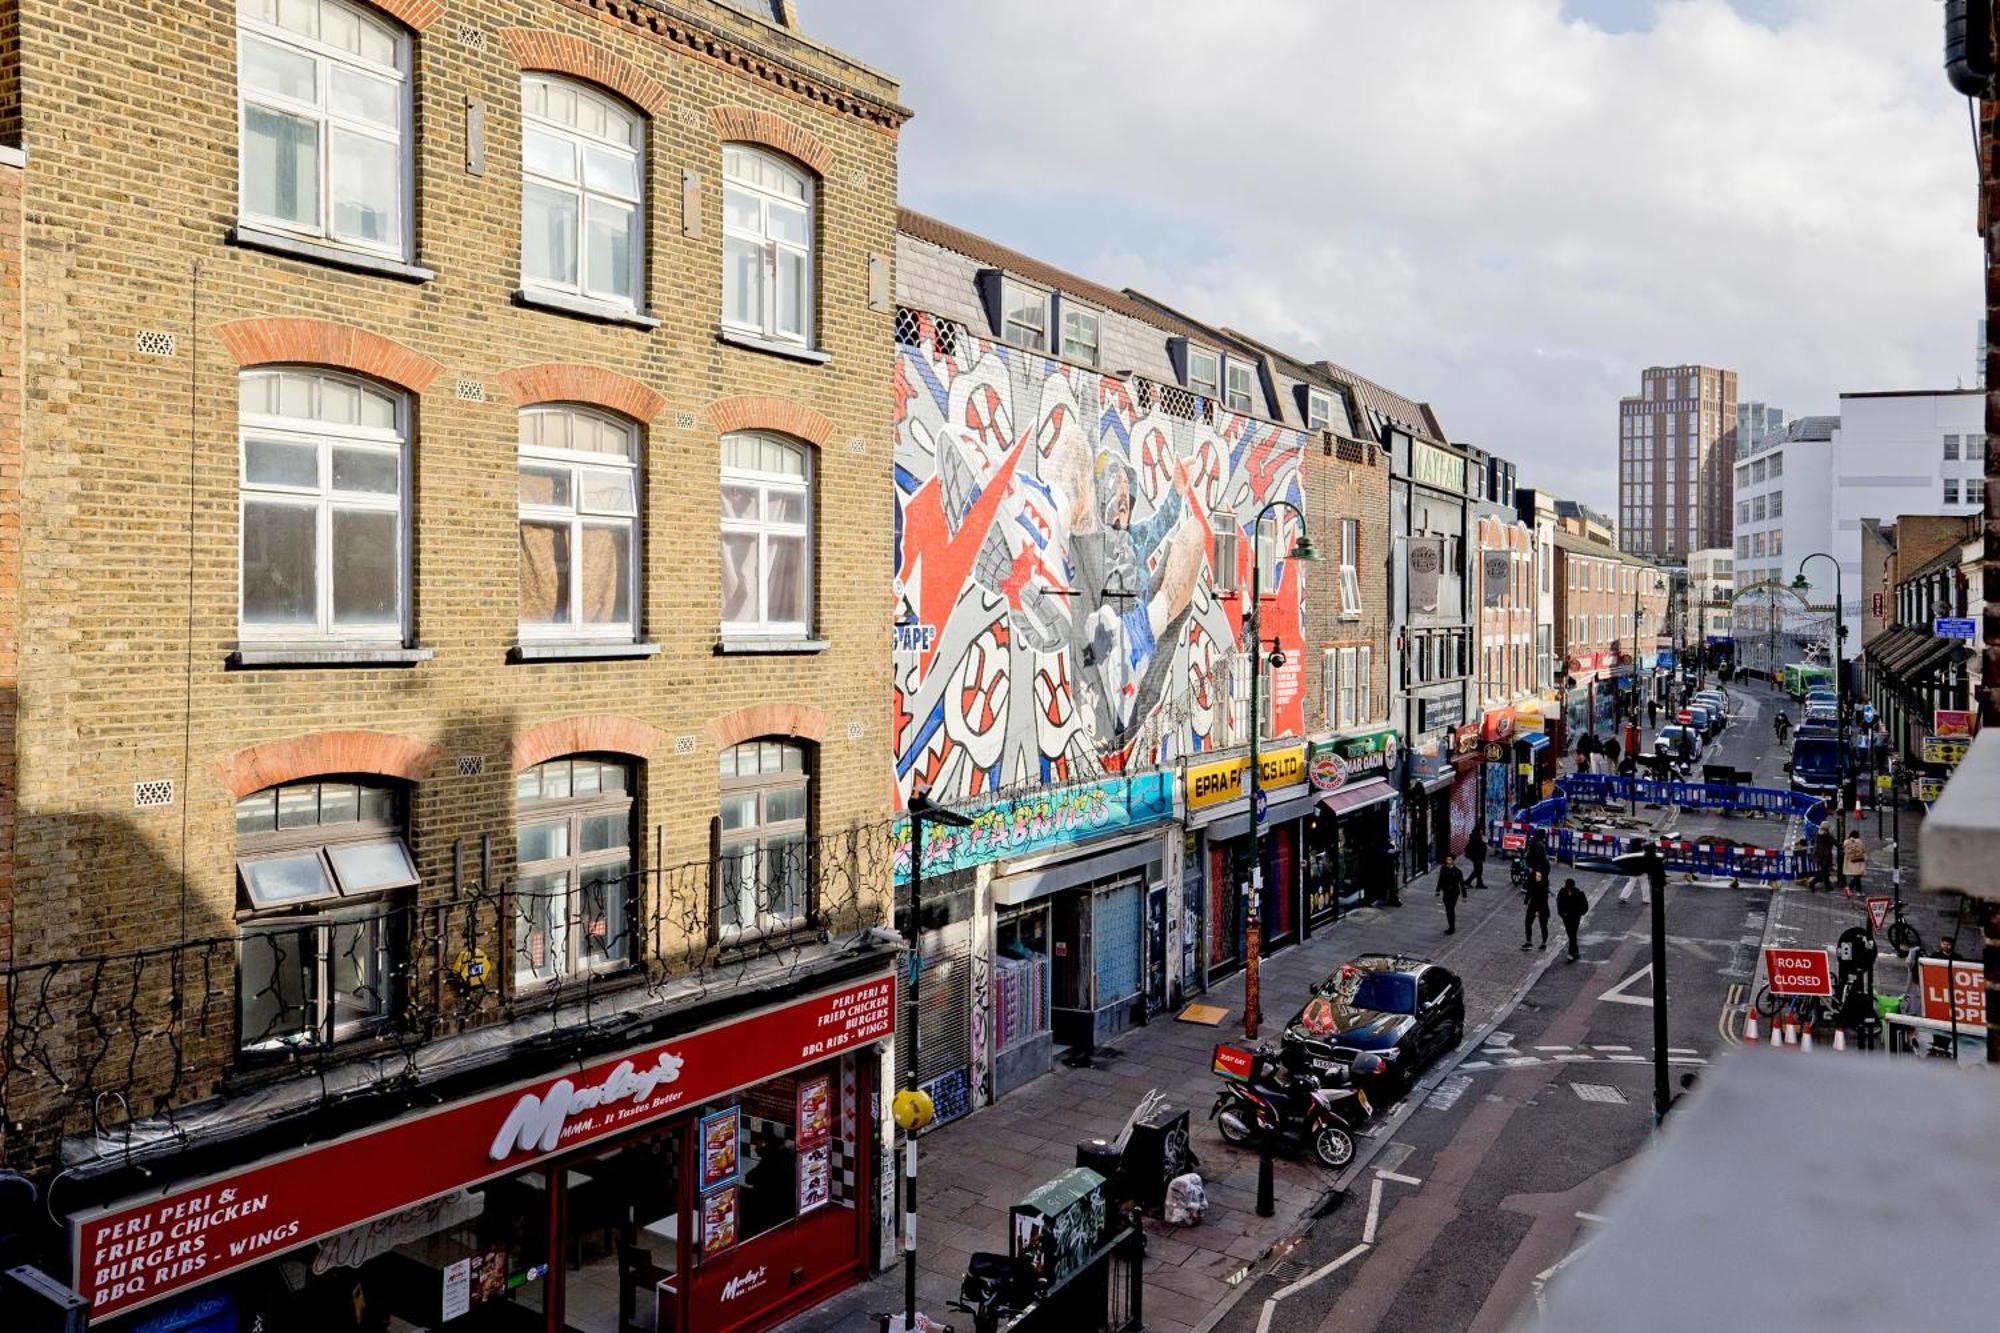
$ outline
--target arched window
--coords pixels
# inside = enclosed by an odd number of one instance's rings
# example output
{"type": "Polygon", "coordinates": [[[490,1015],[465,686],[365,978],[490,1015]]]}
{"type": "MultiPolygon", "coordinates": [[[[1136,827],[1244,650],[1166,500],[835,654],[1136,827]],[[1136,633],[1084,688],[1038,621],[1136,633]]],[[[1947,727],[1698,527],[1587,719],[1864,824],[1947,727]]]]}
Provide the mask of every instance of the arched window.
{"type": "Polygon", "coordinates": [[[813,338],[814,179],[786,159],[745,144],[723,145],[724,206],[723,322],[726,326],[752,335],[809,347],[813,338]]]}
{"type": "Polygon", "coordinates": [[[811,763],[807,747],[781,739],[758,739],[724,749],[720,761],[721,805],[721,861],[715,908],[718,934],[725,939],[748,932],[781,930],[802,924],[810,917],[808,835],[811,805],[811,763]]]}
{"type": "Polygon", "coordinates": [[[524,285],[637,309],[640,301],[644,237],[642,191],[643,116],[611,96],[570,80],[533,73],[523,78],[522,272],[524,285]]]}
{"type": "Polygon", "coordinates": [[[638,515],[637,434],[630,422],[570,405],[524,409],[519,420],[520,630],[524,638],[636,638],[638,515]]]}
{"type": "Polygon", "coordinates": [[[633,765],[617,757],[583,755],[551,759],[517,775],[517,878],[515,894],[514,976],[517,987],[552,982],[577,974],[625,966],[633,959],[633,765]]]}
{"type": "Polygon", "coordinates": [[[240,205],[243,222],[404,260],[409,255],[410,125],[410,44],[407,34],[346,0],[242,0],[239,12],[239,70],[241,110],[240,205]]]}
{"type": "Polygon", "coordinates": [[[813,615],[813,577],[811,551],[812,475],[810,448],[786,437],[763,433],[739,433],[723,437],[721,474],[722,628],[725,637],[805,638],[810,634],[813,615]]]}
{"type": "Polygon", "coordinates": [[[419,879],[405,836],[407,818],[403,786],[363,777],[319,777],[260,790],[236,803],[240,948],[239,982],[239,1047],[249,1053],[324,1046],[380,1031],[390,1023],[399,1003],[407,937],[397,911],[419,879]]]}
{"type": "Polygon", "coordinates": [[[401,644],[405,634],[407,598],[407,417],[404,396],[350,376],[295,368],[244,372],[240,379],[241,497],[241,634],[248,639],[291,641],[318,639],[401,644]]]}

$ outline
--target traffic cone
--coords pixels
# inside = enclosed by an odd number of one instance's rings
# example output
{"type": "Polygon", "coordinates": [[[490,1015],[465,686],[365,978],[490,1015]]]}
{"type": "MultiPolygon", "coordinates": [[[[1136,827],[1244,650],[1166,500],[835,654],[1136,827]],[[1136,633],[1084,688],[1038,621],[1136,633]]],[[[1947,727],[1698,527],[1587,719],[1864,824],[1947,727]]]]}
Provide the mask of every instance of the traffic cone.
{"type": "Polygon", "coordinates": [[[1785,1044],[1789,1046],[1798,1044],[1799,1036],[1798,1026],[1796,1020],[1787,1018],[1785,1029],[1785,1044]]]}
{"type": "Polygon", "coordinates": [[[1843,1052],[1846,1048],[1843,1028],[1836,1026],[1833,1035],[1833,1049],[1837,1052],[1843,1052]]]}
{"type": "Polygon", "coordinates": [[[1800,1044],[1802,1051],[1811,1051],[1814,1046],[1814,1041],[1811,1026],[1807,1025],[1802,1030],[1800,1044]]]}
{"type": "Polygon", "coordinates": [[[1759,1038],[1756,1011],[1753,1007],[1746,1007],[1744,1021],[1742,1039],[1744,1044],[1758,1044],[1759,1038]]]}

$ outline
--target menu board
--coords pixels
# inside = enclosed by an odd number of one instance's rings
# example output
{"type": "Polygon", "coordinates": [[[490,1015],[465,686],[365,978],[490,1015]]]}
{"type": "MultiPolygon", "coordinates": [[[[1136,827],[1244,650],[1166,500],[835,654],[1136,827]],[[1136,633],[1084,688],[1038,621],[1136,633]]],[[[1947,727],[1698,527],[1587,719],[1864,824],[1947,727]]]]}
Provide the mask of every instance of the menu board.
{"type": "Polygon", "coordinates": [[[730,1184],[704,1195],[702,1199],[702,1253],[706,1256],[714,1255],[734,1244],[737,1240],[738,1224],[738,1186],[730,1184]]]}
{"type": "Polygon", "coordinates": [[[802,1146],[814,1146],[827,1142],[831,1133],[831,1083],[829,1077],[822,1077],[800,1081],[797,1096],[797,1142],[802,1146]]]}
{"type": "Polygon", "coordinates": [[[703,1118],[700,1123],[701,1176],[700,1187],[704,1192],[718,1185],[735,1181],[740,1165],[740,1108],[732,1107],[703,1118]]]}
{"type": "Polygon", "coordinates": [[[817,1147],[801,1150],[798,1156],[798,1188],[797,1213],[804,1215],[830,1202],[831,1146],[824,1144],[817,1147]]]}

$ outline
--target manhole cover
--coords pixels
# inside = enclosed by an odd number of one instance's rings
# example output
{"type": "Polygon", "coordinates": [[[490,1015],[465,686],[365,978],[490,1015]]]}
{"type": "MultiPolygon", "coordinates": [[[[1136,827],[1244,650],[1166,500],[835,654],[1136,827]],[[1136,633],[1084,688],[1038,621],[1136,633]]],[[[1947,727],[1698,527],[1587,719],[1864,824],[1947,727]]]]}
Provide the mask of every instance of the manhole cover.
{"type": "Polygon", "coordinates": [[[1627,1104],[1627,1099],[1621,1091],[1614,1086],[1589,1083],[1573,1082],[1569,1085],[1581,1101],[1610,1104],[1627,1104]]]}

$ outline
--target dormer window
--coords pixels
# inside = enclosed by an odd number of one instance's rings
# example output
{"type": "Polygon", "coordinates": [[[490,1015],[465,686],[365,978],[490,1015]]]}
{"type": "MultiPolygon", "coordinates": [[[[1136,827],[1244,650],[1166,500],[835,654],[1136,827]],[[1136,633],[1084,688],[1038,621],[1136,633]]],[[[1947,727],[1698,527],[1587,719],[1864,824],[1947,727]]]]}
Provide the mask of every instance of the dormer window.
{"type": "Polygon", "coordinates": [[[1333,406],[1331,396],[1315,390],[1309,390],[1307,396],[1307,427],[1312,430],[1323,431],[1333,429],[1333,406]]]}
{"type": "Polygon", "coordinates": [[[1232,411],[1247,413],[1253,411],[1253,367],[1231,360],[1226,366],[1226,383],[1224,397],[1226,407],[1232,411]]]}
{"type": "Polygon", "coordinates": [[[1002,337],[1009,343],[1036,351],[1047,351],[1049,344],[1049,294],[1008,280],[1002,283],[1002,337]]]}
{"type": "Polygon", "coordinates": [[[1095,312],[1070,306],[1065,298],[1062,311],[1060,354],[1065,358],[1094,368],[1099,365],[1100,351],[1100,332],[1099,317],[1095,312]]]}
{"type": "Polygon", "coordinates": [[[1216,352],[1190,346],[1187,350],[1187,388],[1195,394],[1214,399],[1220,395],[1220,358],[1216,352]]]}

